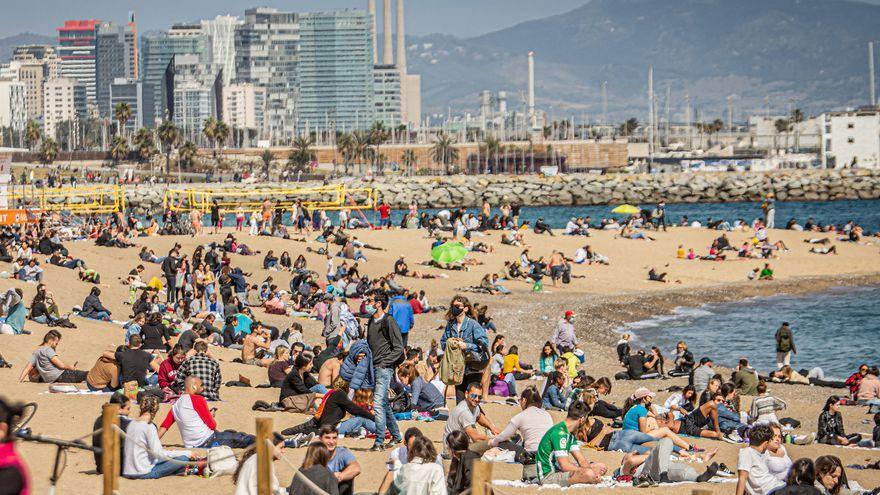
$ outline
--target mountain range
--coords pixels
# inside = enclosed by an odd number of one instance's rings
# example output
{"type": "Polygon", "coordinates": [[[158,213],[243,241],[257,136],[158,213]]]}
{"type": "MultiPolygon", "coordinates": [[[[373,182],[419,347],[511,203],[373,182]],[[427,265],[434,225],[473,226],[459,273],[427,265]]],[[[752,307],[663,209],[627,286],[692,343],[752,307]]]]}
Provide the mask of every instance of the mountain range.
{"type": "MultiPolygon", "coordinates": [[[[607,85],[609,119],[647,118],[647,83],[649,67],[653,67],[658,114],[664,114],[668,89],[671,121],[683,121],[685,95],[689,95],[694,116],[706,121],[719,117],[727,121],[728,99],[737,119],[756,113],[784,114],[797,107],[809,113],[869,103],[867,45],[880,34],[880,5],[847,0],[591,0],[585,5],[563,14],[530,21],[473,38],[461,38],[440,34],[407,38],[409,71],[422,75],[423,109],[424,114],[446,114],[448,108],[478,112],[481,90],[508,90],[510,107],[521,108],[527,83],[527,52],[536,52],[536,92],[538,108],[553,118],[598,119],[602,113],[602,84],[607,85]]],[[[26,33],[0,39],[0,61],[10,58],[14,46],[29,43],[54,43],[54,37],[26,33]]]]}

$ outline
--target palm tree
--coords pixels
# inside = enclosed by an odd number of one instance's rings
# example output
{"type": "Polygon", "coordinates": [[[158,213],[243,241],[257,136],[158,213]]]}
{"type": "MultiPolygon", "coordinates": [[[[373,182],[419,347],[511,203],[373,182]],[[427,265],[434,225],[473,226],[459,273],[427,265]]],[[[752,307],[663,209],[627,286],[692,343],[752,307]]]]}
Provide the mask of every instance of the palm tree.
{"type": "Polygon", "coordinates": [[[158,152],[155,143],[152,130],[146,128],[140,128],[136,134],[134,140],[134,145],[137,150],[139,160],[143,163],[143,162],[148,160],[158,152]]]}
{"type": "Polygon", "coordinates": [[[792,111],[791,120],[793,125],[793,129],[795,133],[795,151],[798,152],[799,150],[799,133],[798,124],[804,121],[804,115],[801,109],[797,108],[792,111]]]}
{"type": "Polygon", "coordinates": [[[261,155],[261,160],[263,163],[263,167],[264,173],[267,178],[269,177],[271,164],[274,158],[273,153],[269,149],[265,149],[261,155]]]}
{"type": "Polygon", "coordinates": [[[40,159],[42,163],[47,165],[52,163],[56,158],[58,154],[59,148],[58,143],[52,138],[47,138],[43,140],[40,149],[40,159]]]}
{"type": "MultiPolygon", "coordinates": [[[[792,127],[791,121],[787,119],[777,119],[774,123],[776,134],[774,137],[774,147],[776,147],[776,136],[785,133],[786,135],[791,131],[792,127]]],[[[788,140],[786,139],[786,148],[788,143],[787,142],[788,140]]]]}
{"type": "Polygon", "coordinates": [[[39,124],[35,121],[32,120],[27,123],[25,133],[25,138],[27,142],[28,148],[33,152],[36,145],[40,140],[42,136],[42,132],[39,124]]]}
{"type": "Polygon", "coordinates": [[[124,135],[124,130],[127,123],[131,118],[132,114],[132,110],[128,103],[123,102],[117,104],[114,108],[114,116],[118,123],[119,127],[118,131],[118,135],[124,135]]]}
{"type": "Polygon", "coordinates": [[[488,173],[490,160],[495,159],[495,167],[493,171],[497,174],[498,164],[498,155],[502,150],[500,140],[493,136],[487,136],[481,146],[481,151],[484,155],[486,160],[485,172],[488,173]]]}
{"type": "Polygon", "coordinates": [[[352,156],[354,140],[352,134],[346,133],[342,133],[337,139],[337,151],[343,155],[344,171],[347,176],[349,172],[349,163],[352,156]]]}
{"type": "Polygon", "coordinates": [[[178,159],[179,167],[181,163],[187,168],[191,167],[196,156],[198,152],[198,147],[192,142],[187,140],[178,150],[178,159]]]}
{"type": "Polygon", "coordinates": [[[454,162],[458,161],[459,157],[459,151],[453,146],[456,142],[455,138],[448,136],[444,133],[441,133],[436,139],[431,151],[431,156],[435,163],[440,163],[444,165],[446,174],[451,175],[450,165],[454,162]]]}
{"type": "Polygon", "coordinates": [[[219,167],[221,163],[222,156],[223,150],[228,141],[230,133],[230,129],[227,123],[219,119],[216,124],[215,133],[216,141],[219,146],[219,153],[217,156],[217,166],[219,167]]]}
{"type": "Polygon", "coordinates": [[[368,135],[361,131],[356,131],[352,134],[351,153],[351,157],[358,162],[359,168],[359,173],[363,174],[364,170],[363,169],[364,161],[369,160],[369,158],[372,154],[372,149],[368,135]]]}
{"type": "Polygon", "coordinates": [[[315,160],[315,153],[311,146],[315,145],[312,137],[297,136],[293,141],[293,148],[289,155],[287,165],[294,172],[298,173],[306,171],[308,165],[315,160]]]}
{"type": "Polygon", "coordinates": [[[624,136],[629,136],[639,127],[639,123],[638,119],[634,118],[629,118],[625,123],[620,126],[620,133],[624,136]]]}
{"type": "Polygon", "coordinates": [[[213,150],[213,155],[219,169],[222,154],[222,148],[229,136],[229,128],[226,123],[213,117],[210,117],[204,121],[203,134],[207,139],[211,145],[213,150]],[[218,156],[218,144],[220,149],[220,153],[218,156]]]}
{"type": "Polygon", "coordinates": [[[165,149],[166,157],[166,174],[170,174],[171,156],[174,146],[178,144],[181,134],[179,129],[174,122],[170,120],[166,120],[158,127],[158,138],[165,149]]]}
{"type": "Polygon", "coordinates": [[[129,147],[127,139],[122,136],[115,136],[112,141],[111,145],[110,154],[113,160],[114,166],[118,165],[119,161],[126,159],[129,153],[129,147]]]}
{"type": "Polygon", "coordinates": [[[402,157],[402,163],[404,167],[404,174],[410,176],[414,175],[414,167],[417,161],[416,153],[412,149],[408,149],[403,152],[402,157]]]}
{"type": "MultiPolygon", "coordinates": [[[[369,132],[369,136],[371,145],[375,146],[375,153],[373,153],[373,165],[377,166],[380,155],[379,150],[380,146],[388,141],[389,137],[389,132],[382,122],[377,121],[372,126],[369,132]]],[[[384,164],[382,164],[382,168],[378,170],[380,173],[384,173],[384,164]]]]}

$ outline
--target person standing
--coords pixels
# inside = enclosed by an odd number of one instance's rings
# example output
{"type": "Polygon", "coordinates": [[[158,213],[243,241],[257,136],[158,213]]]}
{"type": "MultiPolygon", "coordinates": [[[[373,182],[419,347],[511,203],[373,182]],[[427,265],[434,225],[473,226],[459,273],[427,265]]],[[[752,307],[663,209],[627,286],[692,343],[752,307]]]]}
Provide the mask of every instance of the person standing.
{"type": "Polygon", "coordinates": [[[389,300],[390,306],[389,312],[397,324],[400,330],[402,338],[402,342],[404,349],[408,344],[408,336],[410,332],[414,327],[415,323],[414,318],[414,312],[412,306],[407,299],[403,295],[398,293],[389,300]]]}
{"type": "Polygon", "coordinates": [[[391,222],[390,215],[391,207],[384,199],[382,203],[378,209],[380,215],[380,219],[379,228],[387,227],[385,228],[391,228],[391,222]]]}
{"type": "Polygon", "coordinates": [[[404,350],[400,330],[393,317],[387,314],[388,304],[388,296],[380,292],[374,292],[367,298],[365,308],[367,313],[371,315],[368,323],[367,336],[368,344],[372,353],[375,378],[374,399],[374,412],[376,428],[376,440],[371,451],[383,451],[385,447],[384,442],[386,427],[391,435],[391,443],[400,443],[401,435],[388,399],[388,394],[396,367],[404,360],[404,350]]]}
{"type": "Polygon", "coordinates": [[[167,303],[172,303],[176,302],[177,298],[176,280],[179,261],[178,258],[178,252],[176,249],[172,249],[162,263],[161,268],[166,280],[167,303]]]}
{"type": "Polygon", "coordinates": [[[773,193],[769,193],[766,198],[762,205],[762,209],[764,214],[764,223],[766,228],[771,229],[775,228],[775,199],[773,193]]]}
{"type": "Polygon", "coordinates": [[[216,199],[212,203],[210,210],[210,216],[214,234],[219,233],[222,228],[222,220],[221,211],[218,203],[216,199]]]}
{"type": "Polygon", "coordinates": [[[665,201],[660,201],[657,208],[657,219],[658,223],[657,228],[663,227],[662,228],[664,232],[667,230],[666,211],[666,205],[665,201]]]}
{"type": "Polygon", "coordinates": [[[564,317],[558,323],[551,338],[551,342],[556,348],[559,355],[573,351],[577,347],[578,343],[573,324],[575,316],[573,311],[569,310],[564,313],[564,317]]]}
{"type": "Polygon", "coordinates": [[[793,337],[793,333],[788,322],[783,322],[781,326],[777,331],[775,335],[776,345],[776,356],[777,370],[781,369],[784,366],[790,365],[790,357],[792,352],[797,353],[793,337]]]}

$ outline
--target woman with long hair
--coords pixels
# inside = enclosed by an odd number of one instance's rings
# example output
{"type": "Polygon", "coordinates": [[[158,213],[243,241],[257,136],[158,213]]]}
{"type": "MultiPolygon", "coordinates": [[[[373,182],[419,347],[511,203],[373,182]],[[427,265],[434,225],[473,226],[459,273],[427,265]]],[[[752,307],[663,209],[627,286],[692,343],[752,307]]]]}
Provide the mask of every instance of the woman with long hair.
{"type": "Polygon", "coordinates": [[[432,440],[422,436],[416,436],[409,447],[407,463],[402,466],[387,495],[409,495],[413,494],[436,495],[444,495],[448,493],[442,464],[436,464],[437,453],[432,440]]]}
{"type": "MultiPolygon", "coordinates": [[[[256,445],[250,447],[244,452],[232,477],[233,484],[237,487],[233,495],[258,495],[258,469],[257,464],[256,445]]],[[[273,440],[274,447],[273,452],[273,460],[281,459],[283,454],[285,439],[277,433],[273,433],[273,440]]],[[[281,487],[275,473],[274,464],[272,462],[270,479],[271,481],[271,495],[287,495],[287,490],[281,487]]]]}
{"type": "Polygon", "coordinates": [[[289,488],[289,494],[303,494],[314,493],[313,484],[330,495],[339,495],[338,481],[334,474],[327,467],[331,457],[330,452],[322,442],[312,442],[308,447],[302,465],[295,474],[289,488]]]}
{"type": "Polygon", "coordinates": [[[151,395],[144,395],[139,402],[139,416],[130,422],[125,431],[127,440],[124,446],[125,451],[123,457],[122,476],[131,479],[156,479],[183,473],[187,466],[181,462],[191,461],[189,456],[178,456],[168,459],[164,451],[155,426],[153,422],[158,411],[159,405],[158,399],[151,395]]]}
{"type": "Polygon", "coordinates": [[[591,415],[615,420],[621,418],[623,414],[623,409],[602,399],[601,396],[610,394],[612,387],[611,381],[606,377],[601,377],[589,385],[585,390],[583,396],[585,401],[591,408],[591,415]]]}
{"type": "Polygon", "coordinates": [[[844,429],[842,416],[840,412],[840,397],[836,396],[830,396],[827,400],[822,413],[819,414],[817,436],[818,442],[831,445],[839,445],[846,446],[854,443],[857,444],[861,439],[861,434],[855,434],[847,435],[844,429]]]}
{"type": "Polygon", "coordinates": [[[470,383],[477,382],[482,383],[482,393],[484,398],[488,396],[488,375],[483,379],[488,367],[490,352],[488,339],[485,329],[476,322],[472,304],[465,296],[457,295],[452,300],[446,315],[447,323],[440,344],[445,350],[450,339],[464,354],[466,366],[464,379],[461,384],[455,386],[457,403],[462,400],[470,383]]]}
{"type": "Polygon", "coordinates": [[[848,482],[844,468],[839,458],[835,456],[827,455],[818,457],[815,461],[816,478],[815,487],[824,495],[838,495],[851,493],[849,489],[848,482]]]}
{"type": "Polygon", "coordinates": [[[558,356],[551,342],[547,341],[542,348],[538,364],[539,373],[543,376],[547,376],[549,373],[554,371],[554,364],[558,356]]]}
{"type": "Polygon", "coordinates": [[[457,495],[470,490],[471,486],[471,474],[474,461],[480,458],[479,454],[469,450],[470,443],[470,439],[464,431],[458,430],[454,430],[447,435],[445,441],[451,460],[447,477],[447,490],[450,495],[457,495]]]}

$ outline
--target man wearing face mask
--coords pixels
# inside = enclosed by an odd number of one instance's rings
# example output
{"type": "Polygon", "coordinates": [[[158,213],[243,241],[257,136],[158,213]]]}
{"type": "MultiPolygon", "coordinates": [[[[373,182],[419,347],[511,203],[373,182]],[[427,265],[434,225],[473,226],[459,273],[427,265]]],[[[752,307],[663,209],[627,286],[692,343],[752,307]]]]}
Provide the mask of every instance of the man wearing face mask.
{"type": "Polygon", "coordinates": [[[572,351],[577,347],[578,343],[574,328],[573,322],[575,317],[573,311],[569,310],[564,313],[564,318],[559,321],[551,339],[551,343],[555,346],[559,355],[572,351]]]}
{"type": "Polygon", "coordinates": [[[396,444],[402,440],[401,435],[388,399],[388,394],[396,367],[404,360],[404,349],[400,330],[394,319],[386,313],[389,302],[386,294],[377,291],[368,295],[365,307],[366,312],[371,315],[367,329],[367,340],[372,353],[375,378],[374,399],[374,410],[376,429],[376,440],[371,451],[382,451],[385,447],[384,442],[386,426],[391,435],[391,443],[396,444]]]}

